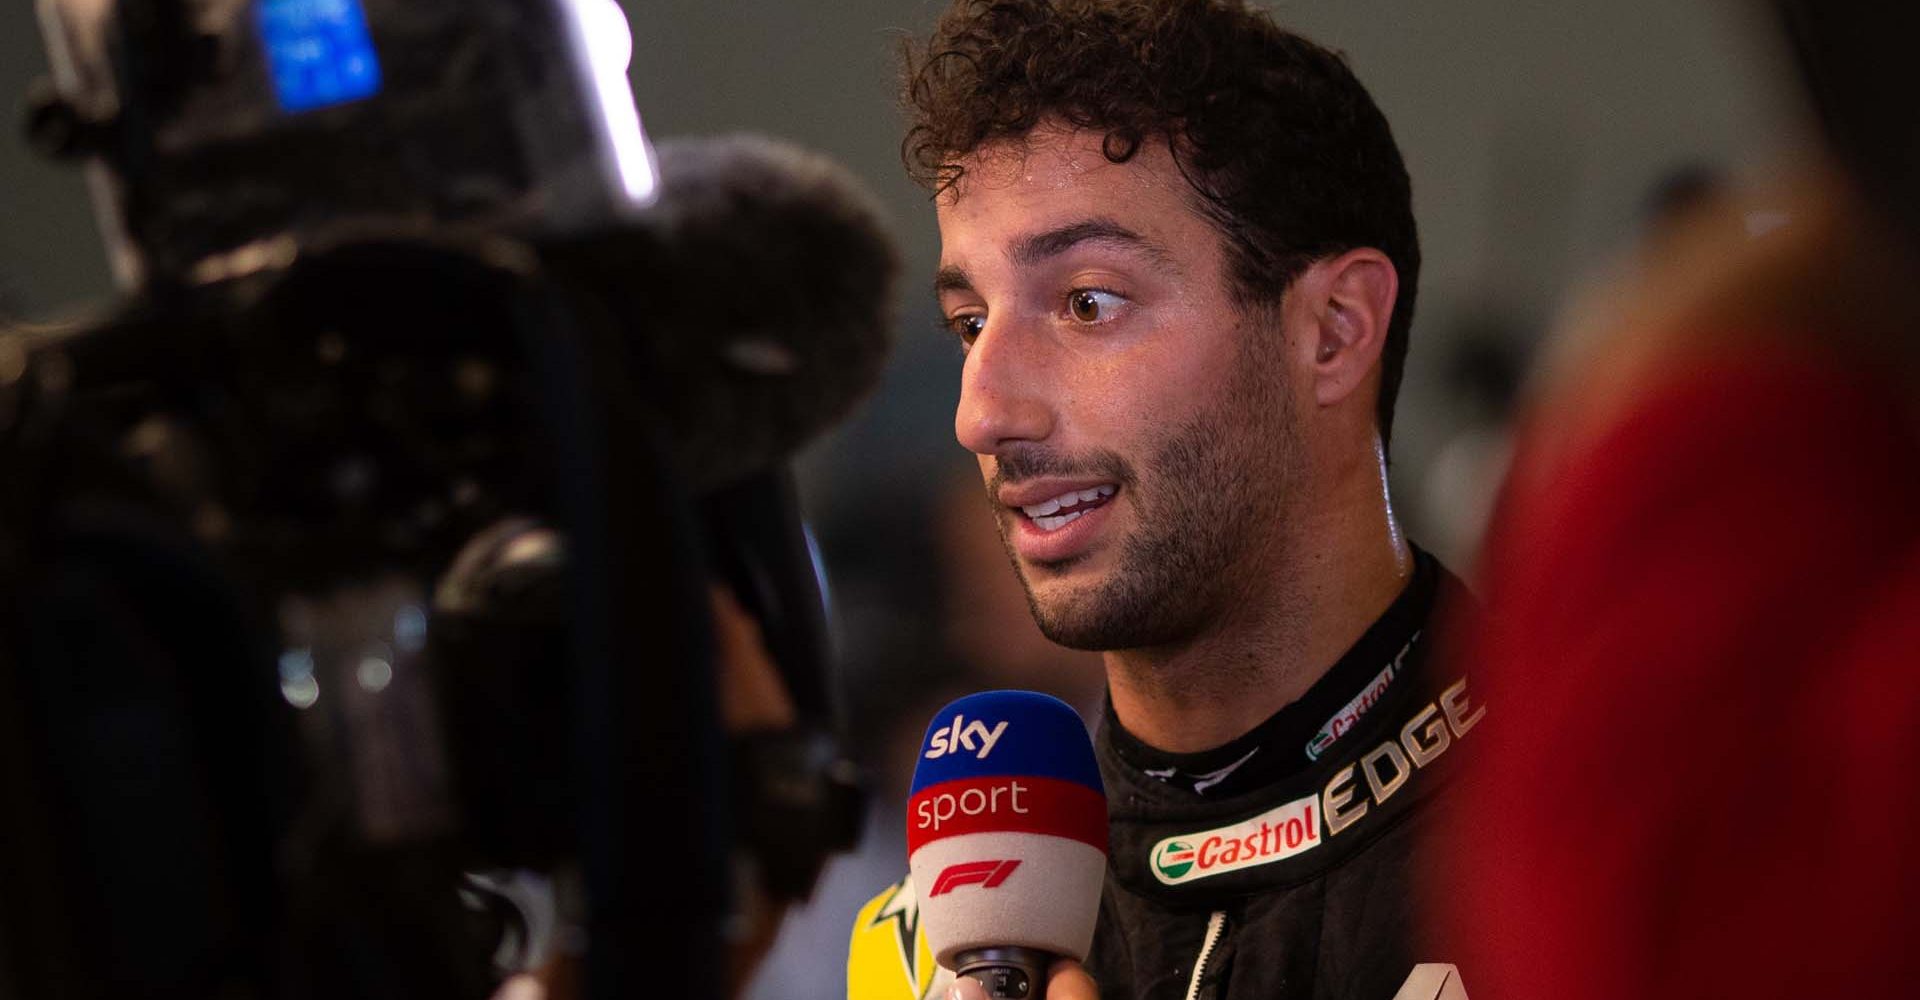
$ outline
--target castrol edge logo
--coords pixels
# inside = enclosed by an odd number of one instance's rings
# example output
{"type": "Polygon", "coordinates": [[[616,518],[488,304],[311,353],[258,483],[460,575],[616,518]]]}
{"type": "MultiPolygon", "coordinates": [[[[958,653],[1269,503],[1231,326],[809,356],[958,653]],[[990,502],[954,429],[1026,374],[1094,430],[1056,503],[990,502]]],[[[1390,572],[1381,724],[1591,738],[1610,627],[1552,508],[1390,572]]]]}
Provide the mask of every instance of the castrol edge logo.
{"type": "Polygon", "coordinates": [[[1382,697],[1402,668],[1406,657],[1420,639],[1422,632],[1416,631],[1395,657],[1368,683],[1364,689],[1326,721],[1304,749],[1308,760],[1317,760],[1344,734],[1358,724],[1359,719],[1382,697]]]}
{"type": "Polygon", "coordinates": [[[1321,794],[1298,799],[1233,825],[1165,838],[1151,848],[1148,867],[1158,881],[1170,886],[1279,861],[1307,852],[1359,822],[1375,806],[1383,804],[1404,788],[1418,771],[1432,765],[1484,718],[1487,708],[1471,702],[1464,677],[1450,685],[1434,701],[1426,703],[1409,718],[1398,733],[1360,756],[1356,762],[1337,769],[1321,794]]]}
{"type": "Polygon", "coordinates": [[[1486,707],[1473,704],[1468,696],[1466,679],[1462,678],[1445,689],[1435,701],[1425,704],[1401,728],[1396,739],[1391,737],[1335,772],[1321,794],[1328,836],[1336,836],[1362,819],[1373,806],[1383,805],[1406,786],[1417,772],[1433,764],[1485,717],[1486,707]]]}
{"type": "Polygon", "coordinates": [[[1280,806],[1239,823],[1200,832],[1173,836],[1158,842],[1152,850],[1150,867],[1156,879],[1167,885],[1176,885],[1293,857],[1318,846],[1321,842],[1318,796],[1308,796],[1280,806]]]}

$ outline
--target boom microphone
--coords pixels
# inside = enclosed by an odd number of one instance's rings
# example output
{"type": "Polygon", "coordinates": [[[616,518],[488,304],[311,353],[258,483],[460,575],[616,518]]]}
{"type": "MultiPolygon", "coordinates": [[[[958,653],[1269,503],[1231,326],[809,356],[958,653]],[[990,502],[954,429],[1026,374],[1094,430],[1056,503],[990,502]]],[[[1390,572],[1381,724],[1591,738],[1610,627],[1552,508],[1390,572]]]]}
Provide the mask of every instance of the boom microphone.
{"type": "Polygon", "coordinates": [[[849,171],[824,156],[762,137],[738,136],[663,141],[656,147],[662,185],[658,202],[637,225],[553,245],[542,251],[612,306],[615,320],[634,332],[654,370],[652,390],[689,482],[698,494],[727,485],[790,453],[844,416],[877,382],[889,348],[898,254],[876,201],[849,171]]]}
{"type": "Polygon", "coordinates": [[[1084,960],[1091,945],[1107,861],[1107,819],[1104,791],[1085,726],[1070,706],[1052,696],[1022,691],[997,691],[964,697],[937,712],[928,730],[912,785],[907,825],[909,862],[927,940],[938,964],[981,981],[991,998],[1030,1000],[1044,996],[1046,969],[1056,956],[1084,960]]]}

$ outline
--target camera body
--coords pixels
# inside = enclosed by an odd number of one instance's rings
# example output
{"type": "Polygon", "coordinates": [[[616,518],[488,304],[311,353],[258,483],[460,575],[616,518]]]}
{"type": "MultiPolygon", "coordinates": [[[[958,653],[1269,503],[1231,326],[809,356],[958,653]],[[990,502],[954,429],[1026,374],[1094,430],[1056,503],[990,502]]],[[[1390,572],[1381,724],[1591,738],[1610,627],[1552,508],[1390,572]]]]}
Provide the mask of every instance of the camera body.
{"type": "Polygon", "coordinates": [[[47,152],[93,160],[91,185],[116,274],[125,288],[150,280],[203,283],[286,262],[300,241],[364,224],[474,227],[533,235],[577,232],[617,224],[654,200],[658,173],[625,77],[632,46],[626,19],[612,0],[40,0],[39,10],[54,82],[35,102],[29,131],[47,152]]]}
{"type": "Polygon", "coordinates": [[[11,967],[26,995],[111,995],[416,993],[483,996],[491,985],[489,928],[457,903],[461,873],[514,865],[561,873],[581,886],[594,980],[632,984],[640,955],[663,946],[686,958],[674,975],[695,996],[716,972],[729,886],[723,738],[717,730],[701,529],[664,453],[620,331],[574,317],[594,306],[557,285],[521,243],[502,239],[436,244],[412,237],[308,249],[291,266],[201,288],[164,306],[142,300],[112,320],[58,337],[4,338],[25,361],[5,390],[0,456],[10,470],[0,520],[9,613],[0,622],[10,780],[0,781],[18,886],[4,901],[11,967]],[[664,873],[635,859],[676,856],[664,873]]]}
{"type": "Polygon", "coordinates": [[[84,160],[123,299],[102,319],[68,329],[0,334],[0,667],[0,880],[0,982],[30,996],[486,996],[499,922],[459,902],[465,872],[522,867],[554,875],[582,946],[587,996],[717,996],[738,854],[752,852],[776,893],[803,894],[829,850],[851,845],[860,799],[827,742],[824,609],[783,462],[721,486],[691,484],[663,403],[669,382],[646,306],[608,280],[635,245],[643,266],[664,266],[673,249],[636,225],[663,187],[624,74],[631,39],[611,0],[41,0],[55,80],[32,104],[29,135],[47,153],[84,160]],[[718,580],[758,617],[807,725],[728,746],[716,706],[710,589],[718,580]]]}

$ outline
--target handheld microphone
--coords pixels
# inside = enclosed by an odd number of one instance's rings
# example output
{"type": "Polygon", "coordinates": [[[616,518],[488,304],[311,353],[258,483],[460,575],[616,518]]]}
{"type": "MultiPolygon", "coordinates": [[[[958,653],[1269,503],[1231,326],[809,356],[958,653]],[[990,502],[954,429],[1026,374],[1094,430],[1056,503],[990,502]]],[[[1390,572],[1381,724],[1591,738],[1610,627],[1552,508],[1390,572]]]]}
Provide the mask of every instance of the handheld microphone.
{"type": "Polygon", "coordinates": [[[1104,790],[1084,723],[1068,704],[1050,696],[1024,691],[996,691],[961,698],[936,713],[924,739],[911,788],[907,824],[909,863],[927,941],[938,964],[980,981],[993,999],[1036,1000],[1044,995],[1046,969],[1056,956],[1084,960],[1091,945],[1107,861],[1107,817],[1104,790]]]}

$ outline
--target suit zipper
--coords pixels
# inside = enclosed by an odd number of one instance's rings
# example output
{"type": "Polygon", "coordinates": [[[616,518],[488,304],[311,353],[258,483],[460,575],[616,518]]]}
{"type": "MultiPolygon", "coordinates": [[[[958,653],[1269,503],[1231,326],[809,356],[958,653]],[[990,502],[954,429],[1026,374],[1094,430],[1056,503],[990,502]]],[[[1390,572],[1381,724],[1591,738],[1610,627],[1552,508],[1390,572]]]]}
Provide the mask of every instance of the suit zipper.
{"type": "Polygon", "coordinates": [[[1206,934],[1195,964],[1189,988],[1186,995],[1186,1000],[1198,1000],[1203,976],[1208,961],[1217,946],[1225,927],[1225,911],[1216,911],[1210,915],[1206,934]]]}

